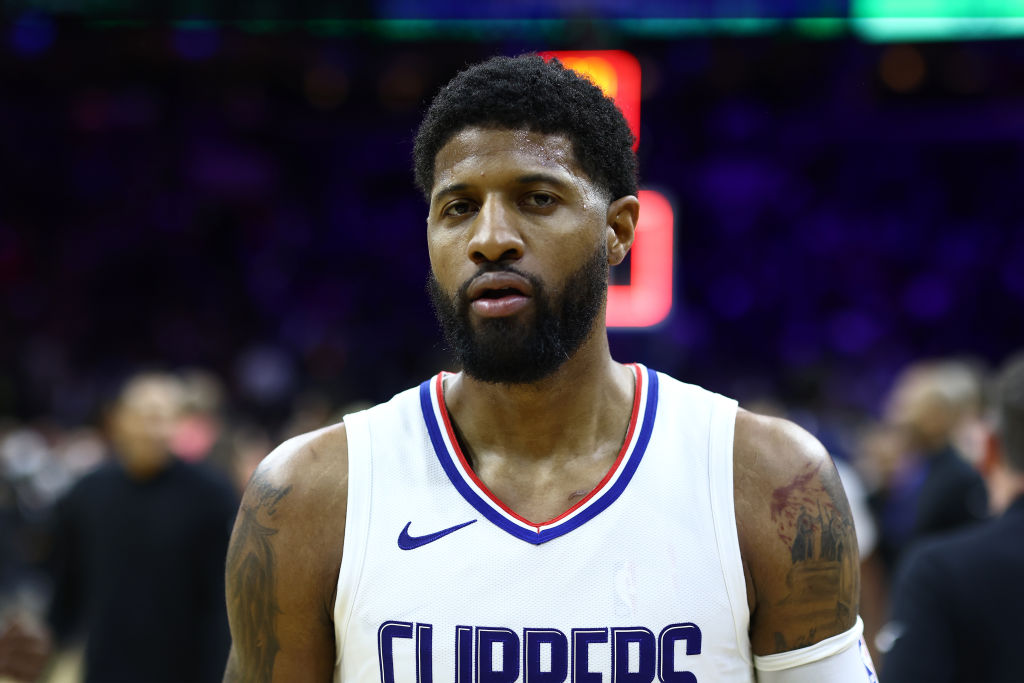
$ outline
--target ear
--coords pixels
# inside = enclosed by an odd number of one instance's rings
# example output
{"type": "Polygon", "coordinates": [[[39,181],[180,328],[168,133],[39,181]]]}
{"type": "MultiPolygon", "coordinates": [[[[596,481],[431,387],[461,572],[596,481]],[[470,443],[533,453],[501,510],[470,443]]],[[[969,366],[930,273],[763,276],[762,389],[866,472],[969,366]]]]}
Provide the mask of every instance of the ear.
{"type": "Polygon", "coordinates": [[[634,240],[639,213],[639,199],[631,194],[617,199],[609,205],[607,213],[607,229],[606,234],[609,265],[617,265],[623,261],[634,240]]]}

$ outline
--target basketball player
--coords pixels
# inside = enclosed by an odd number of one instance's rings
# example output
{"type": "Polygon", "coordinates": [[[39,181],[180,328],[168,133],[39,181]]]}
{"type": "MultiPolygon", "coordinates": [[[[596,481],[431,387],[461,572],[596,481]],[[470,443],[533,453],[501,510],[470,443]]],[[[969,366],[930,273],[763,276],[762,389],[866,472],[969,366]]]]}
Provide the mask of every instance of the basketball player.
{"type": "Polygon", "coordinates": [[[432,272],[428,288],[445,335],[463,365],[462,373],[443,373],[341,424],[289,440],[262,463],[245,494],[228,556],[227,597],[234,642],[225,681],[512,681],[727,682],[848,683],[875,680],[860,635],[857,546],[850,511],[830,457],[812,437],[790,423],[738,410],[735,402],[638,365],[613,361],[603,325],[609,267],[623,261],[633,239],[640,209],[631,134],[620,112],[594,85],[557,63],[526,56],[493,59],[458,74],[434,99],[415,144],[416,181],[428,198],[427,236],[432,272]]]}

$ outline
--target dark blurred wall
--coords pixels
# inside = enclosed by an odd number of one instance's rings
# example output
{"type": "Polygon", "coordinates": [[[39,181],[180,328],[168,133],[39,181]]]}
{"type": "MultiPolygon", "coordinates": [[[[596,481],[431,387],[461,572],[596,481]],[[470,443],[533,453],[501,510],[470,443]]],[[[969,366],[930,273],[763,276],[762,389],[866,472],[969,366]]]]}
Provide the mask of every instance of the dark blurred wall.
{"type": "Polygon", "coordinates": [[[412,187],[410,151],[419,117],[433,92],[463,65],[492,54],[551,48],[625,48],[640,58],[644,77],[640,153],[642,183],[669,195],[676,209],[676,311],[656,332],[613,332],[614,352],[742,398],[774,393],[791,401],[870,410],[901,365],[922,355],[959,354],[994,362],[1024,342],[1024,249],[1020,181],[1024,174],[1024,46],[1019,41],[876,46],[847,37],[821,41],[791,35],[643,40],[626,40],[605,30],[463,41],[401,41],[359,32],[335,37],[293,26],[254,34],[234,28],[113,27],[56,22],[49,38],[7,30],[0,60],[0,414],[85,419],[112,376],[145,363],[209,366],[228,378],[236,402],[271,415],[296,391],[316,387],[337,402],[384,399],[447,363],[423,289],[427,266],[424,238],[425,204],[412,187]]]}

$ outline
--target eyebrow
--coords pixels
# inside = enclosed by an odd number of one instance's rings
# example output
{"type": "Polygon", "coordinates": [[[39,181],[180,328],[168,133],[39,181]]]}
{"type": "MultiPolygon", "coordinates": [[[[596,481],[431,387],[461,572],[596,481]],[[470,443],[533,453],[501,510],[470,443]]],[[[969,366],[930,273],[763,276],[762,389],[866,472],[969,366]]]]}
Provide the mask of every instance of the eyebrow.
{"type": "Polygon", "coordinates": [[[466,183],[456,183],[447,186],[438,191],[433,197],[433,200],[436,204],[444,195],[460,192],[468,188],[470,186],[466,183]]]}
{"type": "Polygon", "coordinates": [[[566,185],[565,181],[557,176],[545,173],[535,173],[519,177],[515,180],[519,184],[527,184],[541,182],[545,182],[562,187],[566,185]]]}
{"type": "MultiPolygon", "coordinates": [[[[545,173],[533,173],[516,178],[515,183],[522,185],[541,182],[547,183],[561,187],[565,187],[567,184],[564,180],[554,175],[545,173]]],[[[443,187],[433,195],[433,200],[436,204],[444,196],[464,191],[470,187],[470,183],[456,183],[443,187]]]]}

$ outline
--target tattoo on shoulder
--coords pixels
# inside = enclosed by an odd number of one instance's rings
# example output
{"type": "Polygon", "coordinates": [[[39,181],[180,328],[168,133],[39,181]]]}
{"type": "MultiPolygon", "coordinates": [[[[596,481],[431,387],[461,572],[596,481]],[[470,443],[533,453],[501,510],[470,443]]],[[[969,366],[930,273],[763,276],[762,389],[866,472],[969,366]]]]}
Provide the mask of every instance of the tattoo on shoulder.
{"type": "Polygon", "coordinates": [[[788,615],[786,622],[805,625],[802,633],[775,634],[775,644],[778,652],[814,644],[818,632],[837,633],[845,630],[855,614],[859,597],[858,567],[859,559],[852,516],[838,477],[824,462],[809,466],[789,483],[773,491],[770,511],[779,541],[788,548],[791,564],[785,581],[789,592],[777,605],[788,615]]]}
{"type": "Polygon", "coordinates": [[[275,576],[276,558],[272,538],[278,531],[273,524],[278,504],[291,491],[291,487],[277,488],[261,478],[254,478],[250,485],[250,502],[241,506],[239,520],[227,559],[227,569],[232,578],[227,597],[230,611],[234,618],[232,622],[235,647],[250,666],[244,667],[252,673],[254,681],[270,681],[279,644],[275,630],[275,620],[280,611],[275,595],[275,576]]]}

